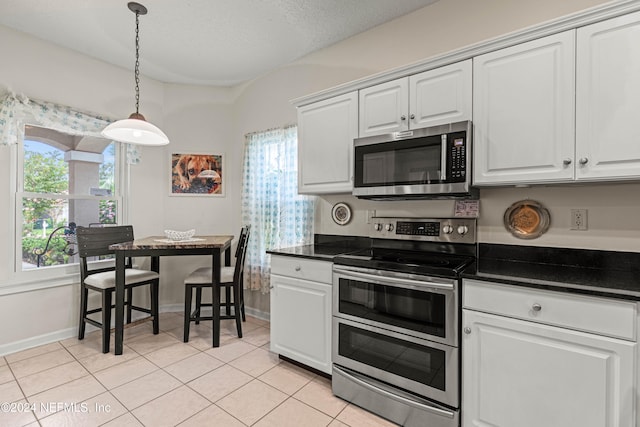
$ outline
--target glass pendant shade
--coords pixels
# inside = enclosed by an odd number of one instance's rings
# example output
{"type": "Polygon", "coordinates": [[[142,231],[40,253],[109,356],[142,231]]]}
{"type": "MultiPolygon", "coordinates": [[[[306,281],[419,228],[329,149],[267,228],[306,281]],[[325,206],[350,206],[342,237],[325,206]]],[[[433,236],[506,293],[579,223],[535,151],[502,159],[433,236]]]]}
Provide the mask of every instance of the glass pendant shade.
{"type": "Polygon", "coordinates": [[[159,146],[168,144],[169,140],[165,133],[154,125],[146,121],[141,114],[134,113],[127,119],[119,120],[110,124],[102,130],[101,134],[106,138],[117,141],[134,144],[153,146],[159,146]]]}

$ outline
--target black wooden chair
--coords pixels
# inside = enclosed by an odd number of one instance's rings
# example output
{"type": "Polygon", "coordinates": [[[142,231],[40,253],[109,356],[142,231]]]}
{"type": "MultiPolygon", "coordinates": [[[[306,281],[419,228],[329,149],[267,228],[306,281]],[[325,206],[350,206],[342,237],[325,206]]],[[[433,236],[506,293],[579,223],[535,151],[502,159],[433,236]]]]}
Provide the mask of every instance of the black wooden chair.
{"type": "MultiPolygon", "coordinates": [[[[104,227],[76,227],[78,251],[80,258],[81,285],[80,292],[80,316],[78,340],[84,339],[86,323],[94,325],[102,330],[102,353],[109,353],[111,320],[112,296],[115,290],[115,266],[90,268],[88,258],[95,257],[103,257],[115,253],[108,247],[113,244],[134,241],[133,226],[108,226],[104,227]],[[89,290],[100,292],[102,299],[101,307],[93,309],[88,309],[88,300],[89,290]],[[102,312],[101,322],[91,319],[89,315],[102,312]]],[[[126,307],[126,322],[131,324],[131,317],[132,309],[149,314],[153,319],[153,334],[159,334],[158,304],[159,276],[157,272],[132,268],[132,262],[130,257],[127,261],[125,273],[126,307]],[[150,285],[150,309],[133,305],[132,294],[133,288],[145,285],[150,285]]]]}
{"type": "Polygon", "coordinates": [[[201,312],[202,307],[212,307],[212,310],[225,308],[225,314],[220,313],[220,320],[235,319],[238,337],[242,339],[242,321],[246,320],[244,304],[243,287],[243,276],[244,264],[250,232],[250,226],[244,226],[241,231],[235,255],[235,265],[231,267],[223,267],[220,273],[221,280],[220,287],[225,290],[225,301],[220,303],[219,307],[213,307],[213,303],[202,303],[202,289],[207,288],[212,289],[212,267],[202,267],[195,270],[184,280],[185,288],[184,329],[184,342],[188,342],[189,338],[190,322],[198,323],[203,320],[213,320],[213,316],[203,316],[201,312]],[[192,298],[194,288],[196,292],[196,301],[195,308],[192,312],[192,298]]]}

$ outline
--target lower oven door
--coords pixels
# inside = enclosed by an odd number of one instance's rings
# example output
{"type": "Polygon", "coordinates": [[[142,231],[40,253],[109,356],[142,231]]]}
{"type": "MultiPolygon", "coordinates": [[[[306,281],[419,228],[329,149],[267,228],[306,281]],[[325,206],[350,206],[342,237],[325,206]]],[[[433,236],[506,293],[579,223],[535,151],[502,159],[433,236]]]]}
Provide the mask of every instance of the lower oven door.
{"type": "Polygon", "coordinates": [[[333,363],[400,388],[436,401],[454,408],[459,408],[459,357],[458,348],[429,341],[423,339],[333,316],[333,342],[332,349],[333,363]]]}

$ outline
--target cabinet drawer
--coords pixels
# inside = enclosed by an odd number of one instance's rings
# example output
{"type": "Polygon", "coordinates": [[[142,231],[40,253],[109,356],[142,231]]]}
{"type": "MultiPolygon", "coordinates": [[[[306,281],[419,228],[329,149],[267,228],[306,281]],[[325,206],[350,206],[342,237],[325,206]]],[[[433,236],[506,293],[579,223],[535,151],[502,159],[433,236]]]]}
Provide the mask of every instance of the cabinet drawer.
{"type": "Polygon", "coordinates": [[[272,255],[271,260],[271,274],[275,274],[285,276],[315,281],[329,284],[332,283],[332,263],[328,261],[323,261],[307,259],[296,257],[280,256],[272,255]]]}
{"type": "Polygon", "coordinates": [[[463,307],[469,309],[557,326],[635,341],[636,337],[637,307],[636,303],[619,300],[579,295],[485,282],[465,279],[463,283],[463,307]]]}

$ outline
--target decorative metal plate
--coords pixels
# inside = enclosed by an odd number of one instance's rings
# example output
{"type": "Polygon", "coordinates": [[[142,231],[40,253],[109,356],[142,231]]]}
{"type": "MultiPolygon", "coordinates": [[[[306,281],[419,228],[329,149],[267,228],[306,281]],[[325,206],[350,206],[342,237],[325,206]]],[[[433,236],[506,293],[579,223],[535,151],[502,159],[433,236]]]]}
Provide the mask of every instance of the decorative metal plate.
{"type": "Polygon", "coordinates": [[[351,212],[351,208],[345,203],[340,202],[335,204],[332,209],[332,218],[337,224],[341,225],[345,225],[350,221],[352,213],[351,212]]]}
{"type": "Polygon", "coordinates": [[[514,203],[505,211],[504,218],[504,224],[506,229],[513,235],[518,238],[525,239],[533,239],[539,237],[547,231],[551,222],[548,210],[538,202],[531,200],[523,200],[514,203]]]}

